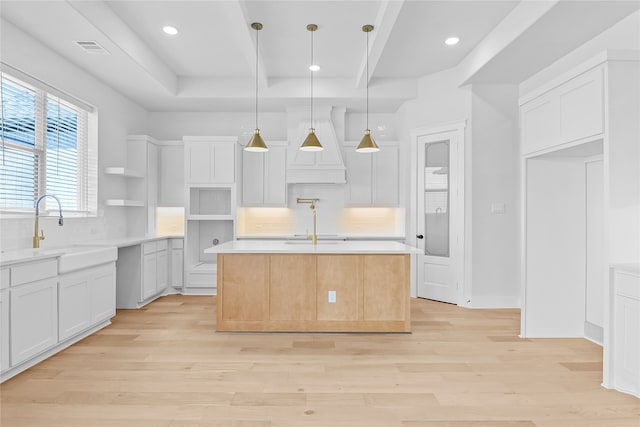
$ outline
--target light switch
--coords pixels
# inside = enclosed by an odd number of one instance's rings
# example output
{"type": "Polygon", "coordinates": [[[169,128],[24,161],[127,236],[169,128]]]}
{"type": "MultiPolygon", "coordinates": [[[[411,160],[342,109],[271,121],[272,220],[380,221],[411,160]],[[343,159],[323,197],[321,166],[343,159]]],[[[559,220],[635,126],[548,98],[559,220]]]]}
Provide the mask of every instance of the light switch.
{"type": "Polygon", "coordinates": [[[331,290],[329,291],[328,292],[328,302],[331,303],[336,303],[336,291],[331,290]]]}
{"type": "Polygon", "coordinates": [[[505,212],[505,203],[503,202],[495,202],[491,204],[491,213],[494,214],[504,214],[505,212]]]}

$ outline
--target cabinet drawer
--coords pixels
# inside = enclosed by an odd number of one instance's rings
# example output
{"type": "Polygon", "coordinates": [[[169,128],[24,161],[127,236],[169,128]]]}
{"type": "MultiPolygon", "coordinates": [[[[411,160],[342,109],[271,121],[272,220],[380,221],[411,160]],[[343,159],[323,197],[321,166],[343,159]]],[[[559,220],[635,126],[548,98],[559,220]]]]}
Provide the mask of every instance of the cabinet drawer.
{"type": "Polygon", "coordinates": [[[184,246],[184,240],[182,239],[171,239],[171,245],[172,249],[182,249],[184,246]]]}
{"type": "Polygon", "coordinates": [[[0,270],[0,289],[8,288],[10,284],[10,273],[9,275],[10,270],[8,268],[0,270]]]}
{"type": "Polygon", "coordinates": [[[638,300],[640,300],[640,277],[624,273],[625,272],[615,272],[615,282],[616,288],[615,292],[617,296],[618,295],[638,300]]]}
{"type": "Polygon", "coordinates": [[[147,243],[143,243],[142,247],[144,255],[152,253],[154,253],[157,251],[157,247],[156,242],[149,242],[147,243]]]}
{"type": "Polygon", "coordinates": [[[155,242],[156,244],[156,249],[157,251],[161,251],[166,250],[168,246],[168,242],[167,239],[163,239],[165,240],[160,240],[155,242]]]}
{"type": "Polygon", "coordinates": [[[44,261],[25,264],[11,267],[11,286],[15,286],[57,276],[58,270],[58,262],[57,258],[44,261]]]}
{"type": "Polygon", "coordinates": [[[187,275],[187,287],[196,288],[217,288],[217,272],[188,272],[187,275]]]}

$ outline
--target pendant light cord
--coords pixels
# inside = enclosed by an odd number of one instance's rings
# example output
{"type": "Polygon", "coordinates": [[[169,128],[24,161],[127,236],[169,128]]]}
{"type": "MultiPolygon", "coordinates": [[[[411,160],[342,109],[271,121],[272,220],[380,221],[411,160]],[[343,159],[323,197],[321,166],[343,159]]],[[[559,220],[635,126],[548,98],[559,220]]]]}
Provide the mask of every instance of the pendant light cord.
{"type": "MultiPolygon", "coordinates": [[[[311,93],[310,102],[310,128],[314,128],[313,123],[313,75],[314,71],[310,70],[311,79],[310,80],[311,84],[311,88],[310,93],[311,93]]],[[[311,62],[310,66],[314,65],[314,32],[312,29],[311,34],[311,62]]]]}
{"type": "Polygon", "coordinates": [[[369,40],[369,32],[366,32],[366,129],[369,130],[369,75],[368,62],[369,52],[368,48],[369,40]]]}
{"type": "Polygon", "coordinates": [[[255,129],[258,129],[258,53],[259,47],[258,49],[259,39],[259,31],[256,27],[256,53],[255,76],[255,80],[256,78],[255,85],[255,129]]]}

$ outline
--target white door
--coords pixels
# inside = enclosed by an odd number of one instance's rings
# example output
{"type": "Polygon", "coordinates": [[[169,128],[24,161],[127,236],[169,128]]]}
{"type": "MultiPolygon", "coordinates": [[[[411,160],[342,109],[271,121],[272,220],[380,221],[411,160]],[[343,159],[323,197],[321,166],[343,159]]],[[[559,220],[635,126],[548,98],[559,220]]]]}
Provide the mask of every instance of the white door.
{"type": "Polygon", "coordinates": [[[462,274],[458,270],[462,269],[463,206],[462,191],[464,158],[462,152],[460,132],[443,132],[418,136],[417,143],[416,227],[416,245],[423,255],[418,257],[417,276],[417,296],[444,302],[458,304],[460,299],[462,274]]]}

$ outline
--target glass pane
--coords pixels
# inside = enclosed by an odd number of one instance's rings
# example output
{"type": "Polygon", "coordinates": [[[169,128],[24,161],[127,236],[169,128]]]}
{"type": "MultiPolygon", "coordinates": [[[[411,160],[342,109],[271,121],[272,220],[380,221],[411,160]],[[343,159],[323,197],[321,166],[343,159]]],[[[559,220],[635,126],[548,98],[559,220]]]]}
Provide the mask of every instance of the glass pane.
{"type": "MultiPolygon", "coordinates": [[[[63,210],[79,210],[78,187],[78,147],[77,112],[59,103],[57,99],[51,97],[47,103],[47,119],[46,148],[47,152],[46,175],[46,192],[57,196],[61,203],[63,210]]],[[[53,208],[58,207],[54,203],[53,208]]]]}
{"type": "Polygon", "coordinates": [[[425,255],[448,257],[449,251],[449,141],[443,141],[427,144],[425,151],[425,204],[424,208],[425,218],[425,255]]]}

